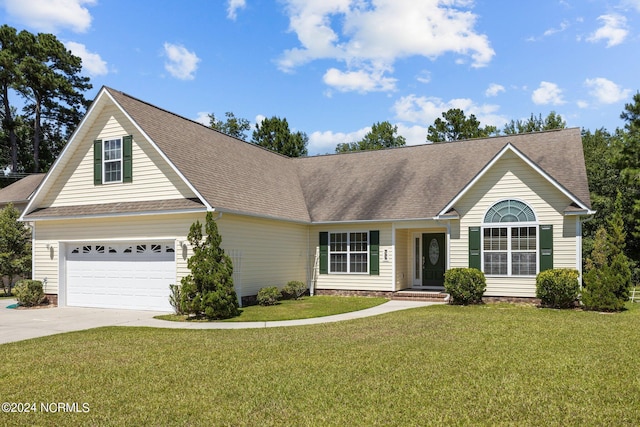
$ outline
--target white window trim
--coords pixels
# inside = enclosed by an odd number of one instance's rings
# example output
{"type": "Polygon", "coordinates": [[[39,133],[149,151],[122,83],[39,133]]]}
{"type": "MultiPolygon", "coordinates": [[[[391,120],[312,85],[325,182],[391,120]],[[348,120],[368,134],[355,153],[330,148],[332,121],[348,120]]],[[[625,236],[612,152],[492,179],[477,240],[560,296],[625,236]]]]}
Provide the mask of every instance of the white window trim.
{"type": "Polygon", "coordinates": [[[335,275],[366,275],[370,274],[370,231],[364,231],[350,230],[348,231],[332,231],[328,232],[328,273],[335,275]],[[350,238],[351,233],[362,233],[367,235],[367,242],[366,251],[357,251],[351,252],[350,247],[350,238]],[[350,269],[351,266],[350,259],[351,254],[366,254],[367,268],[365,272],[351,272],[350,269]],[[332,267],[331,258],[332,254],[346,254],[347,258],[347,271],[345,272],[340,271],[336,272],[332,271],[332,267]],[[344,234],[347,233],[347,251],[337,251],[333,252],[331,249],[332,235],[339,234],[344,234]]]}
{"type": "Polygon", "coordinates": [[[117,138],[111,138],[103,140],[102,147],[102,180],[103,184],[115,184],[123,182],[124,167],[123,154],[123,140],[122,136],[117,138]],[[106,160],[106,143],[112,141],[119,141],[120,147],[120,160],[106,160]],[[120,180],[115,180],[107,181],[106,176],[107,176],[106,165],[108,163],[115,163],[120,162],[120,180]]]}
{"type": "Polygon", "coordinates": [[[540,240],[539,224],[536,222],[505,222],[503,223],[484,223],[481,227],[481,267],[484,274],[485,270],[485,263],[484,256],[486,252],[493,253],[501,253],[506,252],[501,250],[489,251],[485,250],[484,241],[484,229],[503,228],[507,228],[507,275],[491,274],[487,274],[487,277],[504,277],[525,278],[536,277],[539,272],[540,266],[540,255],[539,257],[540,240]],[[525,228],[527,227],[535,227],[536,231],[536,247],[535,251],[536,263],[536,275],[516,275],[512,274],[512,254],[520,252],[523,253],[529,253],[534,251],[512,250],[511,245],[512,228],[525,228]]]}

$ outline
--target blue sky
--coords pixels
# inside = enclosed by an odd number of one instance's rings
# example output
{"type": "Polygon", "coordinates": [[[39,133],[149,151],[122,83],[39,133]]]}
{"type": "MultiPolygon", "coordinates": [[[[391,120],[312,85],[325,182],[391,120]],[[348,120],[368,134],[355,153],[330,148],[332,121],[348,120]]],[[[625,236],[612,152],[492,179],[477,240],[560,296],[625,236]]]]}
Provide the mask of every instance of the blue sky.
{"type": "Polygon", "coordinates": [[[396,125],[409,144],[425,143],[428,126],[449,108],[462,108],[467,115],[475,114],[482,123],[503,127],[507,121],[555,111],[563,116],[569,126],[590,129],[621,127],[620,113],[640,87],[640,0],[474,0],[195,0],[183,1],[109,0],[0,0],[0,21],[21,30],[54,33],[75,54],[83,58],[84,72],[95,86],[87,97],[92,98],[104,84],[186,117],[203,121],[210,112],[222,118],[227,110],[254,123],[264,117],[286,117],[292,129],[308,133],[310,154],[332,153],[338,143],[359,140],[375,122],[386,121],[396,125]]]}

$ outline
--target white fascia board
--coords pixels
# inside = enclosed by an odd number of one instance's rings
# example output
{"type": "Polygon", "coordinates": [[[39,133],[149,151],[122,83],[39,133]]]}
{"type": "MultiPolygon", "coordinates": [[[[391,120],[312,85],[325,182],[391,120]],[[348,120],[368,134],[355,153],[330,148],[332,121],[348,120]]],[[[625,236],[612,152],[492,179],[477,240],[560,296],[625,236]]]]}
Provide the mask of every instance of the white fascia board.
{"type": "Polygon", "coordinates": [[[123,213],[106,213],[100,214],[78,215],[54,216],[34,218],[30,218],[23,221],[35,222],[40,221],[65,220],[73,219],[76,220],[86,219],[105,218],[130,217],[156,215],[185,214],[194,213],[206,213],[208,209],[201,209],[177,210],[155,211],[127,212],[123,213]]]}
{"type": "Polygon", "coordinates": [[[71,147],[76,145],[77,135],[82,131],[93,112],[101,102],[102,98],[106,92],[105,88],[103,86],[102,88],[90,106],[87,112],[71,135],[68,142],[64,147],[62,151],[57,157],[49,171],[45,176],[43,180],[35,191],[30,197],[30,201],[23,211],[19,219],[20,221],[24,221],[24,217],[25,213],[29,212],[32,206],[38,202],[49,182],[56,178],[52,178],[59,174],[58,171],[62,166],[59,165],[66,160],[66,154],[71,148],[71,147]]]}
{"type": "Polygon", "coordinates": [[[94,111],[98,106],[103,104],[105,98],[111,101],[124,115],[129,121],[144,137],[192,191],[204,205],[208,210],[213,211],[214,209],[177,168],[174,164],[149,136],[131,117],[119,103],[115,100],[104,86],[103,86],[91,105],[89,109],[70,137],[68,142],[35,192],[31,198],[31,200],[23,212],[19,220],[23,221],[25,213],[30,211],[39,201],[49,182],[53,180],[59,175],[58,170],[62,167],[61,164],[66,161],[66,155],[75,145],[79,144],[81,140],[78,136],[87,124],[92,118],[94,111]]]}
{"type": "Polygon", "coordinates": [[[468,184],[439,212],[438,216],[442,216],[452,208],[502,157],[506,152],[512,152],[544,178],[557,189],[566,196],[573,202],[581,208],[587,211],[591,210],[586,206],[570,192],[535,163],[509,142],[503,147],[468,184]]]}
{"type": "Polygon", "coordinates": [[[175,172],[206,207],[208,211],[213,211],[214,209],[208,202],[175,165],[157,145],[150,137],[137,123],[119,103],[113,98],[109,92],[105,90],[106,94],[109,98],[120,110],[125,116],[143,136],[169,165],[175,172]]]}

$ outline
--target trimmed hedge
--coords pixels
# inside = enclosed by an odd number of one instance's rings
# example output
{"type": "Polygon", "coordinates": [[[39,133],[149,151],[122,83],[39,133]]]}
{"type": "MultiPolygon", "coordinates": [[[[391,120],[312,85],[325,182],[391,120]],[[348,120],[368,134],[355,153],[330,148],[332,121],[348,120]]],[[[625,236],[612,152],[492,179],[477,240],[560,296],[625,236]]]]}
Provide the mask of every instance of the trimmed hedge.
{"type": "Polygon", "coordinates": [[[267,306],[272,305],[277,305],[281,297],[281,293],[277,286],[270,286],[268,287],[264,287],[260,289],[257,295],[257,301],[259,305],[267,306]]]}
{"type": "Polygon", "coordinates": [[[27,307],[35,306],[41,304],[45,299],[42,282],[38,280],[29,280],[25,279],[18,282],[16,286],[14,287],[13,292],[17,300],[19,305],[27,307]]]}
{"type": "Polygon", "coordinates": [[[558,308],[569,308],[573,307],[578,297],[580,289],[578,278],[579,274],[577,270],[573,269],[551,269],[539,273],[536,278],[536,297],[540,299],[543,306],[558,308]]]}
{"type": "Polygon", "coordinates": [[[446,292],[450,294],[452,304],[462,304],[462,305],[482,303],[482,299],[483,295],[486,290],[486,279],[484,273],[479,270],[472,268],[454,268],[445,272],[444,286],[446,292]]]}
{"type": "Polygon", "coordinates": [[[290,281],[283,287],[282,293],[285,298],[295,299],[296,300],[303,296],[306,293],[307,289],[306,285],[300,281],[290,281]]]}

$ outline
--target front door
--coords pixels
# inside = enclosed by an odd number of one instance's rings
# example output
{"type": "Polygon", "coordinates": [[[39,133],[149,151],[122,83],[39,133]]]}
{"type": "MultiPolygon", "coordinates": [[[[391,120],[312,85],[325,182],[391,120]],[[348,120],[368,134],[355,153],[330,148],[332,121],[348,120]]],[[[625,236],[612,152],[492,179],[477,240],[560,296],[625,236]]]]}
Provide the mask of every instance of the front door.
{"type": "Polygon", "coordinates": [[[422,285],[426,287],[436,286],[439,287],[444,286],[444,276],[446,265],[445,233],[429,233],[427,234],[422,234],[422,244],[423,264],[422,285]]]}

